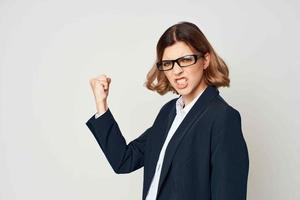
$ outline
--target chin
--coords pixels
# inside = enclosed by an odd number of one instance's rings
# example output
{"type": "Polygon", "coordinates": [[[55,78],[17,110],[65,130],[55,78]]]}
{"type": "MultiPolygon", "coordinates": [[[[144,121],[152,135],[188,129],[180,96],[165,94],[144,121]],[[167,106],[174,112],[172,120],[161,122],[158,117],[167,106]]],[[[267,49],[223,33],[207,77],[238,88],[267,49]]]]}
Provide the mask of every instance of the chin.
{"type": "Polygon", "coordinates": [[[185,96],[189,94],[190,94],[191,90],[191,89],[188,85],[186,88],[180,89],[176,88],[176,92],[177,91],[179,95],[185,96]]]}

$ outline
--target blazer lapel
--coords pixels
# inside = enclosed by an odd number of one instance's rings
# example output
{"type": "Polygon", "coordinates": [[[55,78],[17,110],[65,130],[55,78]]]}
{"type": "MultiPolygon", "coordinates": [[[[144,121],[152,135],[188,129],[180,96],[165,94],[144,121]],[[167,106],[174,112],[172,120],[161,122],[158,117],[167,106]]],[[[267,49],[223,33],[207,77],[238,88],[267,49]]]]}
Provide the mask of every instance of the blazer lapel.
{"type": "MultiPolygon", "coordinates": [[[[153,137],[153,141],[155,141],[155,145],[151,145],[150,148],[150,155],[151,155],[148,160],[146,160],[148,168],[151,171],[144,171],[145,175],[144,184],[144,192],[143,199],[145,199],[151,183],[153,177],[156,169],[156,166],[159,156],[161,150],[168,133],[168,129],[169,130],[176,115],[176,107],[172,105],[168,113],[164,114],[165,116],[161,117],[165,119],[165,121],[160,121],[157,127],[161,127],[160,128],[157,132],[162,134],[156,134],[154,139],[153,137]]],[[[174,100],[175,103],[179,97],[174,100]]]]}
{"type": "MultiPolygon", "coordinates": [[[[208,105],[215,96],[219,94],[218,89],[214,86],[208,86],[205,90],[197,100],[193,106],[187,114],[175,132],[170,141],[166,149],[166,150],[162,167],[157,194],[158,195],[164,181],[166,177],[173,158],[177,148],[184,136],[192,125],[195,120],[201,117],[208,105]]],[[[159,158],[156,158],[159,154],[168,132],[171,125],[176,114],[176,102],[174,101],[169,114],[168,123],[163,132],[164,133],[164,137],[162,141],[156,149],[158,152],[155,153],[156,157],[155,156],[155,161],[159,158]]],[[[156,162],[153,161],[153,166],[149,169],[155,169],[156,162]]],[[[149,173],[152,175],[153,176],[153,172],[149,173]]],[[[151,182],[151,177],[150,180],[151,182]]]]}

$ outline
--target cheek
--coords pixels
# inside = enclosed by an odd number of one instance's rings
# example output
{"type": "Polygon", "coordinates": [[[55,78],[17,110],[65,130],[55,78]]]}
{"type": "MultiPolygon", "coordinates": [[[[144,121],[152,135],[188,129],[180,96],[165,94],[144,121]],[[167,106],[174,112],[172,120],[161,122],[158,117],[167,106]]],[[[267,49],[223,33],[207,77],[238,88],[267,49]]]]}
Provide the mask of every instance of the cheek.
{"type": "Polygon", "coordinates": [[[197,68],[199,69],[189,71],[189,74],[188,75],[190,80],[192,80],[194,82],[199,82],[202,78],[203,74],[203,70],[201,68],[197,68]]]}
{"type": "Polygon", "coordinates": [[[168,81],[171,82],[170,79],[171,77],[169,73],[165,72],[164,73],[164,74],[168,81]]]}

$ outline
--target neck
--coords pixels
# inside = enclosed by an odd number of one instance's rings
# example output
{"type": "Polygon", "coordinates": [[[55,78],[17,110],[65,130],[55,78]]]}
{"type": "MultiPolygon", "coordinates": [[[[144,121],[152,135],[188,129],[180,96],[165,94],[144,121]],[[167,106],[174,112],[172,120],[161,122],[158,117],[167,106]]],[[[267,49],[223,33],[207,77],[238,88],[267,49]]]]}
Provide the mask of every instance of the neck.
{"type": "Polygon", "coordinates": [[[199,88],[198,86],[194,91],[192,91],[188,94],[187,95],[183,95],[183,98],[184,106],[188,105],[189,103],[193,101],[195,97],[199,95],[201,92],[207,88],[207,84],[203,83],[204,84],[199,84],[199,88]]]}

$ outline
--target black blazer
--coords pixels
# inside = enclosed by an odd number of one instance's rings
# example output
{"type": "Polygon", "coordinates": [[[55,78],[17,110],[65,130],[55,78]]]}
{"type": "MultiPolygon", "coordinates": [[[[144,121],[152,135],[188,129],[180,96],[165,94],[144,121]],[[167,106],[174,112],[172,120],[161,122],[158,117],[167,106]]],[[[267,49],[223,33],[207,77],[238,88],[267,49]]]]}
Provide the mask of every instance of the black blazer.
{"type": "MultiPolygon", "coordinates": [[[[220,96],[217,88],[209,85],[197,100],[175,132],[167,147],[163,163],[159,184],[157,196],[157,200],[245,200],[247,191],[247,182],[249,165],[248,150],[242,133],[241,122],[241,118],[239,112],[231,106],[220,96]]],[[[160,110],[152,126],[147,129],[138,137],[127,144],[109,108],[105,113],[96,119],[94,115],[86,122],[86,124],[94,136],[109,162],[115,173],[129,173],[138,169],[144,166],[143,192],[142,199],[144,200],[151,183],[154,173],[159,154],[170,127],[176,114],[176,109],[175,104],[179,96],[164,104],[160,110]]]]}

